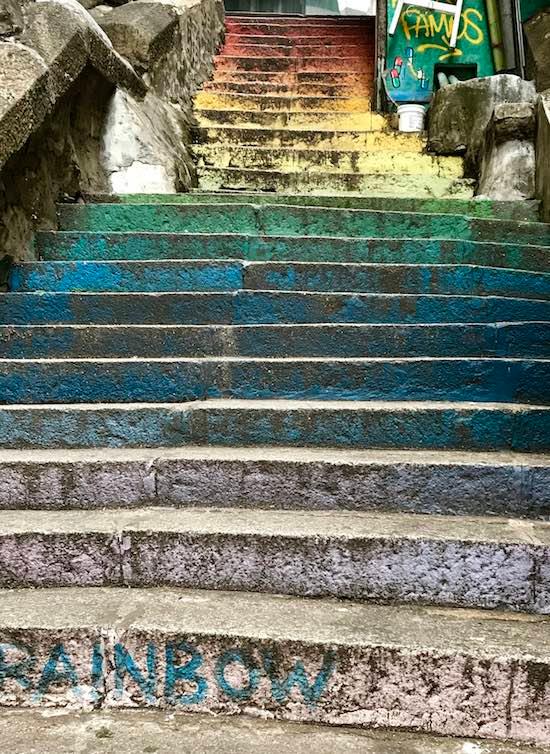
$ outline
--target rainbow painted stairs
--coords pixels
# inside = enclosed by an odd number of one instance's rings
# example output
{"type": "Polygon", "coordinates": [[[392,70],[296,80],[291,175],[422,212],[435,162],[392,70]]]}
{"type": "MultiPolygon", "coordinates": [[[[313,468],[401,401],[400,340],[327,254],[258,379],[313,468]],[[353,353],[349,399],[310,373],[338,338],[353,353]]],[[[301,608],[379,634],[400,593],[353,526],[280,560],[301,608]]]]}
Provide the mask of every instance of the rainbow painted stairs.
{"type": "Polygon", "coordinates": [[[537,222],[535,205],[457,199],[222,193],[204,191],[170,197],[119,197],[108,203],[60,205],[58,230],[36,234],[37,261],[14,265],[0,305],[0,697],[2,706],[82,709],[159,708],[393,730],[414,734],[405,740],[374,732],[357,751],[509,754],[550,744],[550,273],[550,226],[537,222]],[[519,741],[529,745],[435,741],[421,734],[519,741]]]}
{"type": "Polygon", "coordinates": [[[316,193],[353,192],[393,196],[441,196],[468,197],[472,195],[471,182],[463,179],[463,159],[426,154],[426,141],[422,136],[392,132],[385,116],[371,112],[375,61],[374,20],[228,17],[226,42],[217,58],[213,78],[196,97],[197,134],[200,184],[204,190],[228,189],[316,193]]]}

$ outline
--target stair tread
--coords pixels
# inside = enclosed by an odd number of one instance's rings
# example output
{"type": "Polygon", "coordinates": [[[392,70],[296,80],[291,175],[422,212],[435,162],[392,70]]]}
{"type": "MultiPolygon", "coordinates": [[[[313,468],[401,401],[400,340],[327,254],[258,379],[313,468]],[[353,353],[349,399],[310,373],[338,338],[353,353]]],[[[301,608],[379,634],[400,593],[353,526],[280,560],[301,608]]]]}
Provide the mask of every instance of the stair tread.
{"type": "Polygon", "coordinates": [[[527,658],[544,663],[550,662],[550,647],[546,629],[550,624],[549,619],[542,616],[467,609],[400,605],[388,606],[322,599],[302,598],[268,594],[161,588],[66,588],[0,590],[3,609],[0,618],[0,626],[5,629],[33,628],[51,630],[116,626],[118,630],[133,629],[169,631],[176,635],[215,635],[239,638],[282,640],[350,646],[372,645],[406,647],[414,651],[431,649],[443,652],[458,651],[470,656],[485,657],[510,655],[516,658],[527,658]]]}
{"type": "Polygon", "coordinates": [[[276,720],[248,719],[242,716],[221,717],[209,714],[167,716],[166,712],[149,710],[111,710],[107,712],[59,712],[53,715],[30,709],[8,709],[0,712],[0,737],[10,754],[29,754],[30,750],[46,754],[75,754],[75,740],[86,751],[93,751],[101,738],[101,750],[106,754],[135,754],[139,751],[153,751],[157,754],[196,754],[199,739],[201,754],[236,754],[309,754],[313,751],[334,754],[394,754],[397,750],[414,754],[546,754],[550,749],[488,740],[433,736],[419,733],[400,733],[381,730],[343,729],[325,726],[276,720]]]}

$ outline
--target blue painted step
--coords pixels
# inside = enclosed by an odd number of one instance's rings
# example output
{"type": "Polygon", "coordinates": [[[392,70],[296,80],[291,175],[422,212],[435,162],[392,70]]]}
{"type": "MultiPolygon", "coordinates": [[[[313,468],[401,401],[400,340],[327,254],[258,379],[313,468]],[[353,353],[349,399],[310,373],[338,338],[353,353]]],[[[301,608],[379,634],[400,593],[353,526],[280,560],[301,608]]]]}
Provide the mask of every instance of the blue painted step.
{"type": "Polygon", "coordinates": [[[235,357],[222,359],[60,360],[0,360],[0,403],[123,402],[188,401],[207,398],[336,400],[419,400],[509,402],[540,404],[550,403],[550,360],[467,359],[246,359],[235,357]]]}
{"type": "Polygon", "coordinates": [[[233,294],[221,293],[107,293],[103,294],[73,293],[7,293],[0,297],[0,323],[12,324],[241,324],[314,323],[318,322],[347,323],[418,323],[524,321],[530,320],[550,321],[550,301],[496,297],[418,295],[270,292],[241,291],[233,294]]]}
{"type": "Polygon", "coordinates": [[[545,452],[550,450],[550,408],[522,406],[516,404],[406,403],[344,402],[305,403],[290,401],[224,401],[209,400],[188,404],[157,404],[26,406],[0,407],[0,446],[5,448],[92,447],[149,447],[201,445],[253,446],[257,445],[400,449],[514,450],[520,452],[545,452]]]}

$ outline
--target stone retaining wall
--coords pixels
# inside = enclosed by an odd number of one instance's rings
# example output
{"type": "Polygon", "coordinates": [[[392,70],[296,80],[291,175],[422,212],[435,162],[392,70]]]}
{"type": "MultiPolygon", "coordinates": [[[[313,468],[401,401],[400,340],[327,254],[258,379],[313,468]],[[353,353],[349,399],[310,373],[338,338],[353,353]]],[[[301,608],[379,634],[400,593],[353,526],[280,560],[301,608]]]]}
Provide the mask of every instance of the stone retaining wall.
{"type": "Polygon", "coordinates": [[[538,103],[537,159],[537,193],[542,202],[542,219],[547,222],[550,222],[550,89],[548,91],[540,95],[538,103]]]}

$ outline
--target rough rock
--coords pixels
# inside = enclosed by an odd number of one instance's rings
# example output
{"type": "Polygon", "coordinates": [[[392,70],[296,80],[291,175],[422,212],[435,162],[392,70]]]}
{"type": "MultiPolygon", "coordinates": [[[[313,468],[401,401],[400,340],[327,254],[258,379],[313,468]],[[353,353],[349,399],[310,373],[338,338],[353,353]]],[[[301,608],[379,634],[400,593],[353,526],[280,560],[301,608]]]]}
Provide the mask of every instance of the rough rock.
{"type": "Polygon", "coordinates": [[[484,140],[485,130],[491,119],[495,106],[501,103],[534,103],[536,98],[535,84],[509,74],[501,74],[495,76],[470,80],[445,87],[436,92],[430,109],[429,122],[429,149],[441,154],[466,154],[468,166],[474,166],[478,164],[480,148],[484,140]]]}
{"type": "Polygon", "coordinates": [[[27,4],[27,0],[0,0],[0,37],[12,36],[21,32],[23,28],[24,22],[23,7],[27,4]]]}
{"type": "Polygon", "coordinates": [[[524,30],[527,42],[528,66],[528,73],[534,77],[538,92],[550,88],[550,7],[540,11],[524,24],[524,30]]]}
{"type": "Polygon", "coordinates": [[[103,161],[110,178],[111,190],[115,193],[174,193],[188,187],[195,182],[195,171],[192,159],[185,145],[190,140],[182,114],[177,108],[163,101],[153,93],[149,93],[143,102],[139,102],[119,89],[110,103],[103,143],[103,161]]]}
{"type": "Polygon", "coordinates": [[[547,222],[550,222],[550,90],[540,96],[538,102],[537,155],[536,184],[537,196],[542,200],[542,219],[547,222]]]}
{"type": "Polygon", "coordinates": [[[121,54],[138,70],[143,72],[149,70],[153,63],[157,61],[161,55],[165,54],[173,47],[178,26],[178,17],[174,8],[168,5],[138,1],[121,6],[106,14],[101,22],[102,27],[109,37],[117,50],[121,54]]]}

